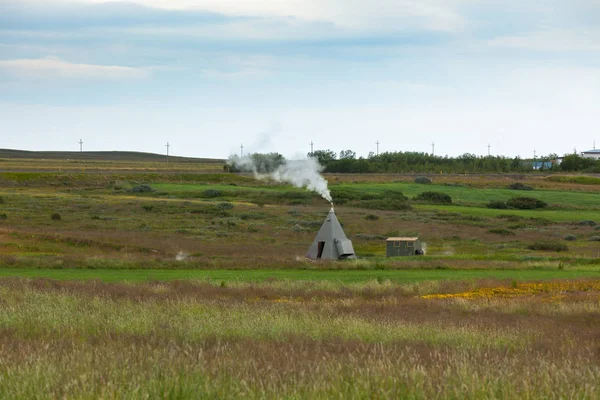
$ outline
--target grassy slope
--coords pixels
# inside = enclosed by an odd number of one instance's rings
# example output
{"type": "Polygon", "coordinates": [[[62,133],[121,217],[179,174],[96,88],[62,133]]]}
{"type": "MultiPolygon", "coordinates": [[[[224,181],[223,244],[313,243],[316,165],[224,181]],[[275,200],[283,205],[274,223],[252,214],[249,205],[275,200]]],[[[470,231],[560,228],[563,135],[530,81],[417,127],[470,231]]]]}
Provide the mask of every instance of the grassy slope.
{"type": "Polygon", "coordinates": [[[99,279],[106,282],[128,281],[135,282],[158,280],[168,280],[191,279],[223,281],[258,282],[273,279],[285,280],[328,281],[343,283],[356,283],[374,280],[388,280],[399,283],[409,283],[422,281],[435,280],[496,279],[536,280],[549,279],[571,279],[583,277],[600,278],[600,271],[578,270],[398,270],[394,271],[378,270],[265,270],[125,270],[77,269],[20,269],[0,269],[0,277],[37,277],[64,280],[80,280],[99,279]]]}
{"type": "MultiPolygon", "coordinates": [[[[166,159],[166,156],[162,154],[139,152],[129,151],[95,151],[91,152],[87,151],[81,152],[57,151],[31,151],[4,149],[0,149],[0,158],[13,159],[50,160],[85,160],[116,161],[123,161],[150,162],[159,160],[162,161],[166,159]]],[[[224,160],[218,159],[190,158],[188,157],[169,156],[169,160],[178,161],[206,163],[210,162],[219,163],[223,163],[224,160]]]]}

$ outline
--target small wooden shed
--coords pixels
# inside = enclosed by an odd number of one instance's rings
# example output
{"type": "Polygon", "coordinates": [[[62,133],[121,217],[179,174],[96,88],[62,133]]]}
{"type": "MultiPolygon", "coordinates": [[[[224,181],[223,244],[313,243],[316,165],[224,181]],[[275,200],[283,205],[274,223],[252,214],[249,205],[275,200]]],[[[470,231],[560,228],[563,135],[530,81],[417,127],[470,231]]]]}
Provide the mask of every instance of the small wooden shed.
{"type": "Polygon", "coordinates": [[[389,257],[423,255],[421,240],[417,237],[391,237],[387,239],[386,256],[389,257]]]}

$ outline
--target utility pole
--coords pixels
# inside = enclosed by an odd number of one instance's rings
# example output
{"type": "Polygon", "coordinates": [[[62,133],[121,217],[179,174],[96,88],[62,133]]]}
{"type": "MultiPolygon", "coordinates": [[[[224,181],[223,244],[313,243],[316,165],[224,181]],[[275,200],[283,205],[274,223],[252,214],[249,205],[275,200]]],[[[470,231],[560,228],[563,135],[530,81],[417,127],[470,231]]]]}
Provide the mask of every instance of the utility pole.
{"type": "Polygon", "coordinates": [[[78,142],[80,146],[80,152],[82,152],[82,148],[83,142],[81,138],[79,142],[78,142]]]}
{"type": "Polygon", "coordinates": [[[169,152],[170,144],[168,141],[166,144],[167,153],[166,154],[166,159],[168,165],[169,159],[169,152]]]}
{"type": "Polygon", "coordinates": [[[378,157],[379,153],[379,146],[380,142],[378,141],[376,142],[377,148],[377,153],[376,153],[378,157]]]}
{"type": "Polygon", "coordinates": [[[242,159],[243,157],[243,153],[244,155],[243,150],[244,149],[243,142],[240,146],[241,152],[241,154],[240,152],[242,159]]]}
{"type": "Polygon", "coordinates": [[[491,148],[491,146],[489,143],[487,147],[488,147],[488,156],[492,155],[491,154],[490,150],[491,148]]]}
{"type": "Polygon", "coordinates": [[[310,143],[311,149],[311,153],[310,151],[311,157],[314,153],[314,152],[313,148],[314,144],[312,140],[310,143]]]}
{"type": "Polygon", "coordinates": [[[537,152],[536,154],[536,149],[534,149],[533,151],[534,161],[536,158],[536,156],[537,152]]]}
{"type": "Polygon", "coordinates": [[[435,154],[435,144],[436,143],[432,142],[432,156],[436,155],[435,154]]]}

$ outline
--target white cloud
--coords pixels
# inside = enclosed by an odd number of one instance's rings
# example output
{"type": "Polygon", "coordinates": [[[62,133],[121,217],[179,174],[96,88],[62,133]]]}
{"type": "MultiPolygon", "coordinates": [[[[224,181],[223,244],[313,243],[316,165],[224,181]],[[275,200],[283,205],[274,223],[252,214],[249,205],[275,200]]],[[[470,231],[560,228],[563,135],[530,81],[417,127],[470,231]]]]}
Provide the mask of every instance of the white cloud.
{"type": "Polygon", "coordinates": [[[490,40],[488,44],[498,47],[520,48],[532,50],[549,51],[600,51],[600,29],[579,29],[575,28],[570,30],[560,29],[544,30],[517,35],[513,35],[500,37],[490,40]]]}
{"type": "MultiPolygon", "coordinates": [[[[228,16],[235,16],[279,18],[293,17],[302,20],[331,22],[341,27],[356,29],[402,29],[419,27],[439,31],[453,31],[463,28],[465,21],[456,10],[459,5],[476,0],[373,0],[369,1],[359,0],[131,0],[132,3],[165,10],[194,10],[212,12],[228,16]]],[[[96,4],[111,3],[111,0],[70,0],[69,3],[88,4],[96,4]]],[[[39,0],[21,0],[24,2],[39,3],[39,0]]],[[[57,3],[66,3],[59,0],[48,0],[57,3]]]]}
{"type": "Polygon", "coordinates": [[[28,59],[0,60],[0,71],[5,71],[13,75],[31,78],[54,78],[77,79],[134,79],[145,78],[150,75],[150,71],[146,69],[120,66],[113,66],[86,64],[72,63],[56,58],[42,58],[40,59],[28,59]]]}

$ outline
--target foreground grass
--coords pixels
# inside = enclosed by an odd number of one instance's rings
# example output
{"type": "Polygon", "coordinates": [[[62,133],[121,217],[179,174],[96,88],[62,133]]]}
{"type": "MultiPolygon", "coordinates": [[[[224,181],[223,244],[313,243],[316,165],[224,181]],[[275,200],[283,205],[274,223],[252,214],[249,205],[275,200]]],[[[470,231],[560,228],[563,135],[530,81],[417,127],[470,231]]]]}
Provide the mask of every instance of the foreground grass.
{"type": "Polygon", "coordinates": [[[222,282],[262,282],[271,280],[308,281],[326,281],[342,283],[354,283],[367,282],[373,280],[387,280],[397,283],[408,283],[426,281],[479,279],[492,278],[496,279],[535,280],[589,278],[600,277],[600,270],[573,269],[569,270],[548,269],[518,270],[396,270],[296,270],[292,269],[280,270],[163,270],[159,269],[145,270],[110,269],[46,269],[24,268],[0,268],[0,277],[48,278],[62,280],[100,280],[106,282],[136,282],[180,280],[196,280],[222,282]]]}
{"type": "MultiPolygon", "coordinates": [[[[0,278],[0,398],[241,398],[250,399],[309,398],[500,398],[508,399],[597,398],[600,365],[596,355],[599,327],[597,282],[579,286],[588,290],[555,304],[530,296],[525,310],[510,299],[493,306],[475,299],[468,303],[415,297],[415,289],[386,283],[377,291],[366,289],[360,291],[262,288],[221,288],[199,283],[106,284],[98,282],[67,282],[0,278]]],[[[472,284],[458,283],[436,289],[445,292],[459,292],[472,284]]],[[[501,284],[497,282],[482,282],[481,286],[501,284]]]]}

